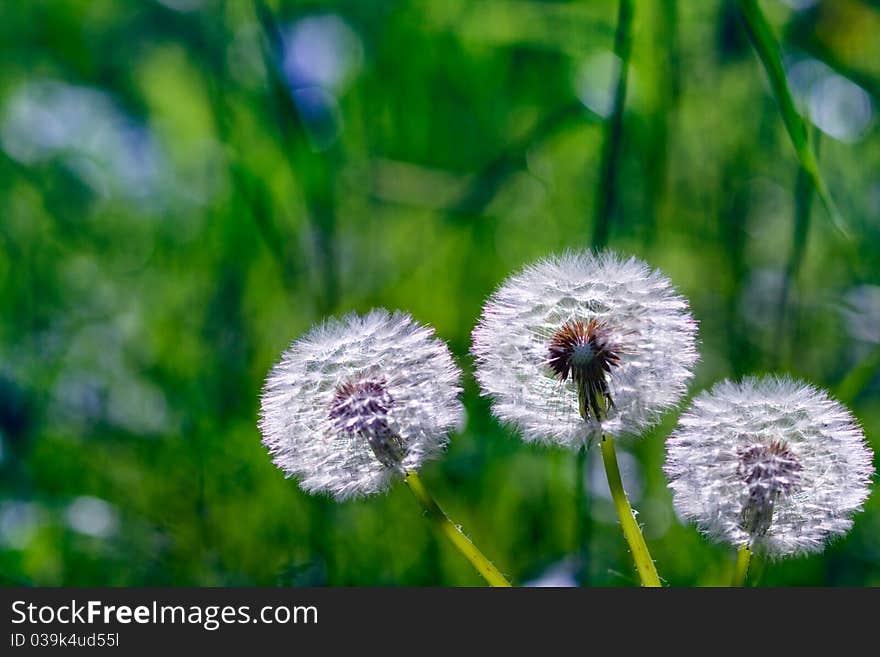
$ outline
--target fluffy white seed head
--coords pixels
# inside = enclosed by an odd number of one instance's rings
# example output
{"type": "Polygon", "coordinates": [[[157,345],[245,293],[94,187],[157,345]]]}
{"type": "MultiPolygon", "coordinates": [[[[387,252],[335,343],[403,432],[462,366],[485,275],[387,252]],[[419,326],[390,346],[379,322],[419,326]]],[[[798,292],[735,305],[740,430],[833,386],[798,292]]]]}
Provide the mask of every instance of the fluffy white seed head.
{"type": "Polygon", "coordinates": [[[668,278],[642,261],[609,253],[574,252],[541,260],[507,279],[487,302],[473,334],[472,352],[477,362],[476,375],[484,395],[492,397],[494,415],[520,430],[525,440],[579,448],[595,436],[599,428],[613,436],[637,434],[655,422],[663,411],[677,404],[685,392],[698,357],[695,345],[696,326],[685,298],[675,292],[668,278]]]}
{"type": "Polygon", "coordinates": [[[666,470],[676,509],[682,518],[692,521],[710,538],[740,547],[749,547],[772,558],[821,551],[829,538],[846,533],[852,525],[851,517],[866,501],[873,472],[872,454],[855,419],[845,407],[815,387],[785,378],[749,378],[740,383],[722,382],[697,397],[681,417],[677,428],[667,440],[666,470]]]}
{"type": "Polygon", "coordinates": [[[398,474],[419,468],[423,462],[438,455],[448,442],[448,434],[463,424],[463,407],[459,399],[461,374],[444,342],[437,338],[431,328],[418,324],[406,313],[375,310],[364,316],[349,314],[340,320],[330,319],[293,343],[269,373],[262,394],[259,426],[274,463],[289,476],[295,476],[307,492],[326,492],[340,500],[384,491],[398,474]]]}

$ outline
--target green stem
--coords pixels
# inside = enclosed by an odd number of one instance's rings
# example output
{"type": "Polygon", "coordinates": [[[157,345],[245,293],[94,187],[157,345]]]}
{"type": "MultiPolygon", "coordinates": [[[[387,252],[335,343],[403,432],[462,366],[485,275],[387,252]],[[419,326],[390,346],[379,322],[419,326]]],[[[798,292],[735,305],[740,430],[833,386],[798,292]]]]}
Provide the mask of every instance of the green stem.
{"type": "Polygon", "coordinates": [[[407,471],[405,480],[409,487],[428,514],[437,529],[448,538],[458,550],[476,569],[489,584],[494,587],[511,587],[511,585],[501,573],[462,532],[458,526],[453,523],[427,490],[418,475],[413,471],[407,471]]]}
{"type": "Polygon", "coordinates": [[[745,586],[751,557],[751,553],[749,547],[743,546],[738,550],[735,568],[731,586],[736,587],[741,587],[745,586]]]}
{"type": "Polygon", "coordinates": [[[661,587],[660,580],[652,559],[628,500],[622,482],[619,467],[613,441],[609,436],[603,435],[601,441],[601,449],[608,483],[625,538],[629,546],[643,586],[648,587],[661,587]]]}
{"type": "MultiPolygon", "coordinates": [[[[775,350],[777,366],[782,353],[789,355],[792,341],[791,334],[796,328],[796,321],[788,315],[795,313],[789,307],[792,289],[796,287],[799,273],[806,249],[811,219],[811,210],[813,190],[808,174],[803,167],[799,165],[795,183],[794,203],[795,207],[791,249],[780,293],[776,343],[779,348],[775,350]]],[[[818,153],[819,142],[818,133],[816,131],[815,145],[818,153]]]]}

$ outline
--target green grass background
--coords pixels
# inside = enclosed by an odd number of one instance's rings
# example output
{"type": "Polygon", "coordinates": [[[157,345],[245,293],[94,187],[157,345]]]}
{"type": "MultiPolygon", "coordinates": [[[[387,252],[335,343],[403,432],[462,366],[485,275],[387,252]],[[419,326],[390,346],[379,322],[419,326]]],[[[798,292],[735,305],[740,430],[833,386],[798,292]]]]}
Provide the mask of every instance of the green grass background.
{"type": "MultiPolygon", "coordinates": [[[[599,182],[609,121],[578,98],[610,95],[610,80],[600,72],[614,46],[618,2],[507,0],[274,1],[260,13],[252,3],[228,0],[0,2],[0,583],[33,585],[480,585],[470,565],[435,534],[404,484],[385,495],[343,504],[308,496],[271,464],[256,427],[261,381],[286,345],[326,315],[381,306],[408,310],[448,341],[465,374],[466,430],[454,436],[445,457],[425,467],[422,477],[448,512],[515,583],[560,573],[591,585],[634,585],[637,581],[599,471],[591,478],[590,526],[579,522],[573,453],[525,445],[493,420],[473,381],[468,337],[486,297],[512,270],[550,253],[592,245],[600,205],[610,198],[608,246],[661,267],[693,304],[702,352],[692,394],[726,377],[783,371],[830,389],[854,410],[875,450],[880,446],[880,302],[849,304],[852,291],[880,286],[880,130],[875,117],[849,140],[812,130],[824,179],[853,237],[844,239],[798,177],[798,162],[764,72],[732,3],[647,0],[634,3],[628,89],[610,187],[599,182]],[[90,127],[64,146],[23,158],[15,140],[40,141],[41,131],[18,134],[4,120],[23,88],[46,80],[102,95],[128,127],[154,146],[154,178],[131,180],[100,144],[108,125],[89,107],[90,127]],[[337,16],[354,36],[349,73],[317,114],[294,95],[273,61],[273,28],[289,40],[297,20],[337,16]]],[[[860,86],[875,111],[880,90],[880,6],[866,0],[827,0],[802,10],[768,0],[761,2],[788,63],[815,59],[860,86]]],[[[732,549],[710,544],[676,518],[661,467],[673,413],[655,431],[622,447],[634,457],[633,500],[661,575],[669,585],[712,585],[727,582],[733,567],[732,549]]],[[[880,497],[875,491],[849,534],[818,556],[756,566],[761,585],[880,585],[880,497]]],[[[69,128],[78,118],[66,109],[59,114],[69,128]]]]}

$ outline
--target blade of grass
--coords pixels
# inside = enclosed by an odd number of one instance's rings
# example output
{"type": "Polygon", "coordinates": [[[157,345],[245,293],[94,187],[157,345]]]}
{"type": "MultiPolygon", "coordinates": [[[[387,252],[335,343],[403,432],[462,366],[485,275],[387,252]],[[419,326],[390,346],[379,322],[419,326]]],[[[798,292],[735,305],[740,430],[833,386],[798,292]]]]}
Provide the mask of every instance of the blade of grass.
{"type": "Polygon", "coordinates": [[[880,345],[878,345],[845,376],[836,387],[836,396],[843,402],[849,405],[853,404],[858,395],[864,390],[880,370],[880,345]]]}
{"type": "Polygon", "coordinates": [[[783,121],[801,165],[829,214],[833,224],[845,237],[850,238],[849,231],[833,200],[820,172],[817,159],[810,143],[809,134],[806,123],[796,109],[785,75],[778,42],[756,0],[737,0],[748,36],[760,59],[767,75],[782,116],[783,121]]]}
{"type": "MultiPolygon", "coordinates": [[[[786,357],[790,356],[790,351],[793,340],[792,332],[797,328],[797,316],[790,307],[792,290],[796,285],[806,249],[810,226],[813,189],[806,171],[800,165],[796,175],[794,195],[794,216],[791,248],[780,293],[779,311],[777,319],[776,342],[778,348],[773,350],[778,365],[782,353],[786,352],[786,357]]],[[[817,153],[820,144],[818,133],[815,141],[817,153]]]]}

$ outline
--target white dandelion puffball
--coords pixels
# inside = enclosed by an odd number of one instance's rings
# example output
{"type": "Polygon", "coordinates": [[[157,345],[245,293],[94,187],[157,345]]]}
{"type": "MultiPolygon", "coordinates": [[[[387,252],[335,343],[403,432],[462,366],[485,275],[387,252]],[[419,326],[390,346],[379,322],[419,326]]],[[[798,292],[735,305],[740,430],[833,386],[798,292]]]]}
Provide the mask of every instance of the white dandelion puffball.
{"type": "Polygon", "coordinates": [[[851,515],[861,508],[869,493],[873,456],[855,419],[844,406],[813,386],[783,378],[749,378],[738,384],[726,380],[698,396],[680,419],[678,427],[667,440],[667,461],[664,469],[670,481],[675,508],[684,519],[694,521],[705,536],[740,547],[749,547],[772,558],[821,551],[829,538],[845,533],[852,525],[851,515]]]}
{"type": "Polygon", "coordinates": [[[484,395],[493,398],[493,412],[501,421],[517,427],[525,440],[579,448],[602,431],[613,436],[638,434],[659,419],[661,412],[676,405],[685,392],[698,357],[695,344],[696,326],[685,298],[675,292],[668,278],[636,258],[625,259],[611,252],[596,253],[572,252],[542,260],[509,277],[488,300],[473,334],[472,352],[477,362],[476,375],[484,395]]]}
{"type": "Polygon", "coordinates": [[[433,329],[419,324],[406,313],[375,310],[364,316],[349,314],[340,320],[330,319],[294,342],[268,374],[262,394],[259,426],[274,463],[289,476],[295,476],[305,491],[329,493],[339,500],[381,492],[389,487],[395,475],[418,469],[425,461],[438,455],[448,442],[448,434],[462,425],[464,410],[459,398],[461,374],[444,342],[435,336],[433,329]]]}

